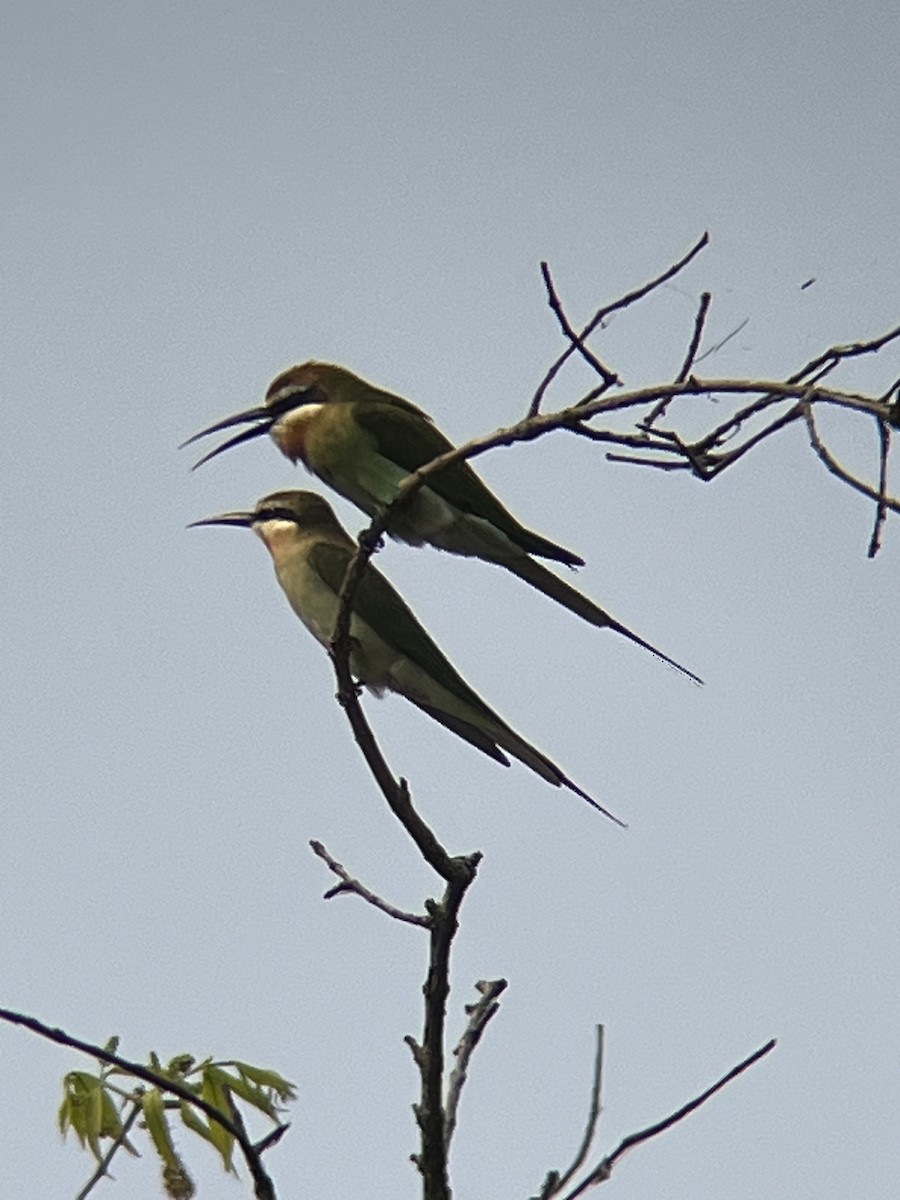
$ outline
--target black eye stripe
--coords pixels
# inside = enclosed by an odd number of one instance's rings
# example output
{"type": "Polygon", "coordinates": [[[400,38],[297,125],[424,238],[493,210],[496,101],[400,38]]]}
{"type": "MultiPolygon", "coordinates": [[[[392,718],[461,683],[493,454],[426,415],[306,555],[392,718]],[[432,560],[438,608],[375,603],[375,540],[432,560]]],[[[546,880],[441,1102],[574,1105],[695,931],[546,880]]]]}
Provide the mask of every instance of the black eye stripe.
{"type": "Polygon", "coordinates": [[[295,513],[288,508],[273,505],[257,510],[254,520],[258,522],[273,520],[282,520],[297,523],[297,517],[295,513]]]}
{"type": "Polygon", "coordinates": [[[311,388],[294,388],[276,400],[267,402],[267,408],[270,419],[269,424],[293,409],[302,405],[313,399],[311,388]]]}

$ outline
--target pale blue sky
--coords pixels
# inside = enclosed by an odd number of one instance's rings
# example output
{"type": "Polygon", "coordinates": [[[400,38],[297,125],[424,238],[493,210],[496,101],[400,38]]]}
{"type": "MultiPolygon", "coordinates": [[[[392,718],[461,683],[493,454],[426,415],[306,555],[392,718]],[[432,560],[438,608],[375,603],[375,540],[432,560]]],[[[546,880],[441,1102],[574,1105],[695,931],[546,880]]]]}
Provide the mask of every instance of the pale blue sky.
{"type": "MultiPolygon", "coordinates": [[[[205,423],[259,401],[270,378],[294,361],[332,358],[425,406],[454,439],[515,421],[561,343],[537,274],[547,257],[574,319],[668,265],[708,227],[710,250],[641,310],[615,320],[595,345],[631,385],[671,377],[681,360],[700,291],[714,292],[709,340],[750,321],[714,360],[716,374],[785,374],[831,343],[880,333],[899,317],[897,20],[893,6],[714,4],[72,4],[8,3],[0,25],[3,395],[0,752],[4,838],[0,888],[0,1000],[99,1043],[117,1031],[125,1054],[216,1053],[273,1066],[300,1085],[292,1132],[268,1159],[281,1195],[415,1197],[414,1072],[401,1036],[419,1031],[425,939],[352,901],[320,902],[330,879],[305,846],[312,836],[394,903],[413,908],[436,887],[379,800],[335,703],[329,662],[288,611],[262,548],[246,533],[184,529],[188,521],[309,480],[259,440],[191,475],[178,443],[205,423]]],[[[561,435],[484,457],[478,467],[524,522],[585,556],[579,586],[709,681],[697,690],[624,641],[585,626],[494,568],[391,544],[378,560],[450,656],[491,704],[631,825],[625,833],[517,766],[505,772],[395,698],[366,707],[388,755],[449,847],[486,853],[457,946],[450,1029],[457,1033],[476,978],[506,975],[511,987],[477,1057],[461,1110],[453,1172],[457,1196],[531,1196],[549,1168],[563,1166],[582,1131],[596,1021],[609,1027],[602,1149],[675,1108],[772,1035],[779,1050],[700,1113],[621,1165],[611,1186],[619,1198],[893,1197],[900,1168],[896,605],[900,525],[889,525],[881,557],[866,560],[871,507],[823,472],[796,428],[711,486],[608,465],[595,446],[561,435]]],[[[60,1076],[84,1060],[0,1026],[0,1195],[74,1197],[92,1165],[53,1131],[60,1076]]],[[[206,1196],[246,1196],[186,1134],[179,1140],[206,1196]]],[[[866,425],[828,422],[835,447],[860,468],[875,462],[874,435],[866,425]]],[[[160,1193],[150,1156],[95,1193],[144,1200],[160,1193]]],[[[842,376],[875,392],[900,373],[897,351],[842,376]]],[[[554,394],[561,406],[587,379],[575,368],[554,394]]],[[[353,533],[360,516],[335,504],[353,533]]]]}

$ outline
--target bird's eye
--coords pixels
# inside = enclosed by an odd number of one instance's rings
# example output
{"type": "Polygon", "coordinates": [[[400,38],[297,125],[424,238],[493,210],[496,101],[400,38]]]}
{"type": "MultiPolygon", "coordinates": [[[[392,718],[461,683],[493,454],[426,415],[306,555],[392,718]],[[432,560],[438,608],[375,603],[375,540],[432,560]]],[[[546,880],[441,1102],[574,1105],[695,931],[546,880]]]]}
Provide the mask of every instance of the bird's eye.
{"type": "Polygon", "coordinates": [[[296,522],[296,515],[289,508],[272,505],[258,510],[256,514],[256,521],[261,522],[274,520],[278,520],[296,522]]]}
{"type": "Polygon", "coordinates": [[[267,407],[270,416],[276,418],[305,403],[309,395],[310,388],[289,387],[267,398],[267,407]]]}

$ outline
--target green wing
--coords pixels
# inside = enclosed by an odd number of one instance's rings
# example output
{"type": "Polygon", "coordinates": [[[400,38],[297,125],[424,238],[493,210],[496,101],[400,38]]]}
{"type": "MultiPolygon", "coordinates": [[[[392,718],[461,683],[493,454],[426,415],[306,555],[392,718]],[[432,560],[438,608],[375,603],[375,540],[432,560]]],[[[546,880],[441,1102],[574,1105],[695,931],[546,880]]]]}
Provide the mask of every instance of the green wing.
{"type": "MultiPolygon", "coordinates": [[[[354,610],[378,636],[391,645],[400,647],[405,655],[456,697],[493,722],[504,724],[463,679],[420,623],[400,595],[381,573],[369,565],[361,582],[356,598],[354,610]]],[[[349,559],[348,548],[321,541],[310,550],[309,559],[312,566],[336,593],[340,591],[349,559]]]]}
{"type": "MultiPolygon", "coordinates": [[[[356,405],[355,414],[357,422],[369,435],[380,455],[395,462],[410,473],[442,454],[455,448],[424,412],[411,405],[407,407],[386,401],[374,402],[356,405]]],[[[523,527],[486,486],[467,461],[458,461],[439,472],[428,481],[432,490],[462,512],[483,518],[498,528],[527,552],[573,565],[583,565],[583,560],[564,548],[523,527]]]]}

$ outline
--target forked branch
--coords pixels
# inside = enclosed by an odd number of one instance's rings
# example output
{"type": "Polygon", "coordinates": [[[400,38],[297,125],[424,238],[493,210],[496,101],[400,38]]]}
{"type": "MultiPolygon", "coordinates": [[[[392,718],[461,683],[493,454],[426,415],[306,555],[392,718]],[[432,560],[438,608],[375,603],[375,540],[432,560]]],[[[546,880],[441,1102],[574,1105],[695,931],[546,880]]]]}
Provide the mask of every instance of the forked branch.
{"type": "Polygon", "coordinates": [[[564,1191],[585,1160],[597,1131],[600,1113],[600,1080],[602,1069],[602,1026],[598,1031],[598,1046],[589,1112],[584,1135],[573,1165],[563,1174],[550,1172],[536,1200],[576,1200],[592,1188],[609,1179],[616,1164],[629,1152],[641,1144],[659,1135],[685,1118],[705,1103],[732,1081],[773,1050],[776,1044],[774,1038],[734,1067],[703,1092],[663,1119],[623,1139],[613,1152],[602,1159],[570,1190],[564,1191]]]}
{"type": "MultiPolygon", "coordinates": [[[[562,411],[550,414],[549,426],[561,425],[589,439],[627,447],[635,453],[609,452],[607,460],[666,471],[681,470],[707,483],[777,433],[800,420],[805,421],[814,454],[831,474],[876,504],[874,528],[867,552],[871,558],[879,551],[888,513],[900,511],[900,501],[889,493],[887,480],[892,428],[900,425],[900,381],[896,377],[885,390],[862,394],[824,386],[823,381],[850,360],[876,355],[900,339],[900,325],[876,336],[830,347],[812,358],[783,380],[737,379],[701,379],[692,374],[696,365],[712,356],[745,325],[746,321],[700,353],[712,296],[702,293],[682,365],[672,382],[626,391],[620,374],[586,343],[611,312],[630,306],[685,267],[708,242],[705,234],[682,259],[649,283],[603,306],[583,330],[577,332],[565,311],[546,263],[540,264],[549,302],[568,344],[542,380],[528,409],[528,419],[537,416],[548,388],[567,358],[577,352],[599,377],[601,383],[562,411]],[[875,419],[878,438],[879,479],[870,482],[855,477],[822,442],[815,425],[815,409],[834,406],[875,419]],[[730,404],[730,414],[700,437],[687,438],[677,423],[689,401],[692,418],[696,418],[697,400],[723,401],[730,404]],[[629,412],[630,428],[608,425],[611,416],[629,412]],[[586,424],[588,418],[602,419],[602,424],[586,424]],[[580,410],[580,420],[573,420],[573,410],[580,410]]],[[[527,421],[522,423],[514,440],[534,435],[527,421]]]]}

